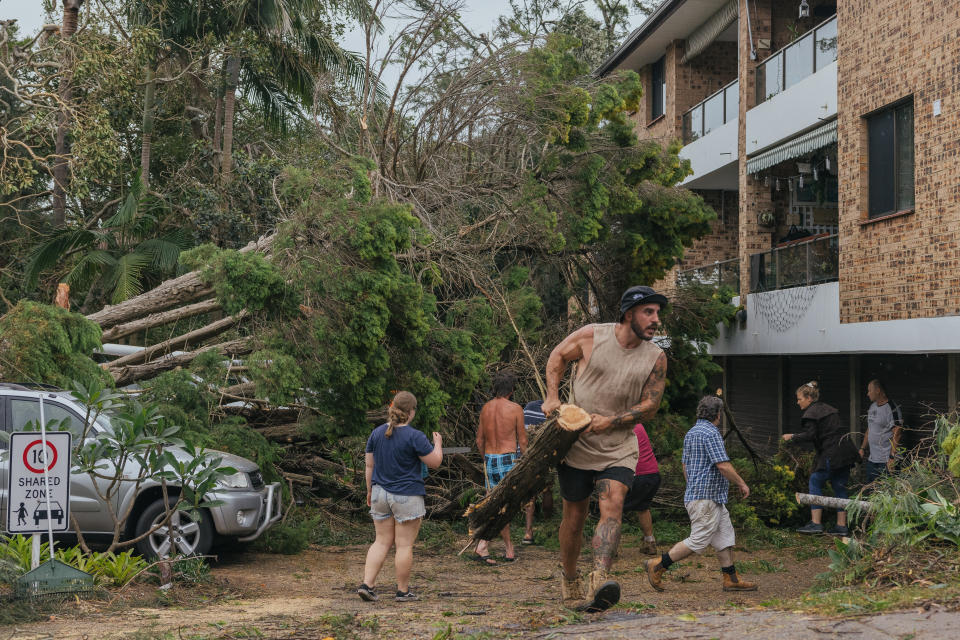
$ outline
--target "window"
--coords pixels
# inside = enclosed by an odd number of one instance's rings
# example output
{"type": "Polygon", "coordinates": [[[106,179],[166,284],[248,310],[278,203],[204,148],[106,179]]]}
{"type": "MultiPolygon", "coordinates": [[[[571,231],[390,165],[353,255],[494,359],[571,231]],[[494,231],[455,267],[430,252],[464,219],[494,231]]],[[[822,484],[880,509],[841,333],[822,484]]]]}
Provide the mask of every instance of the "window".
{"type": "MultiPolygon", "coordinates": [[[[46,401],[44,401],[44,418],[50,428],[50,421],[55,421],[54,430],[69,430],[75,439],[82,434],[83,417],[78,417],[61,405],[46,401]]],[[[11,405],[12,427],[11,431],[23,431],[27,424],[32,423],[31,428],[39,430],[39,401],[11,398],[11,405]]]]}
{"type": "Polygon", "coordinates": [[[868,136],[869,186],[868,216],[872,218],[914,208],[914,122],[913,101],[910,99],[867,117],[868,136]]]}
{"type": "Polygon", "coordinates": [[[651,112],[651,121],[665,114],[666,94],[665,63],[665,57],[662,57],[652,65],[652,69],[651,112]]]}

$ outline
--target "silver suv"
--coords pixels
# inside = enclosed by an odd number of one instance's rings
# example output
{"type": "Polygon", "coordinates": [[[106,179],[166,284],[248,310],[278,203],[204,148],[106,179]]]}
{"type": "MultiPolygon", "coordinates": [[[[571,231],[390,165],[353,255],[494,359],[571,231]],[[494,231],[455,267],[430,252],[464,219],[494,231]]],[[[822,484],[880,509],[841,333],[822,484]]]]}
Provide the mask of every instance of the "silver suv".
{"type": "MultiPolygon", "coordinates": [[[[223,458],[222,464],[236,469],[237,473],[222,479],[217,489],[205,497],[211,501],[219,501],[220,505],[201,510],[198,519],[180,511],[172,516],[170,525],[174,528],[174,554],[192,555],[209,553],[216,535],[245,542],[254,540],[281,517],[280,483],[265,484],[259,469],[252,461],[229,453],[215,452],[223,458]]],[[[82,435],[86,407],[76,401],[69,392],[49,389],[38,390],[17,384],[0,383],[0,429],[7,432],[21,431],[29,422],[39,422],[39,396],[43,395],[45,420],[62,422],[73,435],[74,441],[82,435]]],[[[85,537],[93,540],[113,537],[113,520],[94,488],[93,481],[87,473],[73,473],[70,479],[70,510],[85,537]]],[[[159,483],[148,479],[135,488],[132,483],[125,483],[117,497],[116,513],[124,513],[132,501],[134,506],[126,525],[125,538],[140,536],[162,520],[165,511],[159,483]]],[[[162,527],[136,545],[137,551],[148,557],[164,557],[170,554],[170,538],[167,527],[162,527]]],[[[8,487],[8,444],[0,439],[0,524],[6,529],[6,506],[8,487]]],[[[109,425],[107,416],[99,416],[91,428],[104,431],[109,425]]],[[[188,456],[182,449],[171,448],[176,457],[188,456]]],[[[136,475],[136,469],[130,469],[125,475],[136,475]]]]}

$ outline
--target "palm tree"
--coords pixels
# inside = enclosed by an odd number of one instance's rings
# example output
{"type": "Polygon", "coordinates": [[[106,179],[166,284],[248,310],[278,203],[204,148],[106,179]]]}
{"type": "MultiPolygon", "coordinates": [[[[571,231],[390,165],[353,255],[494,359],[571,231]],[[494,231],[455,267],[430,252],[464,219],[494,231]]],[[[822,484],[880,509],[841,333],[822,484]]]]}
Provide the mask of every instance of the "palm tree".
{"type": "Polygon", "coordinates": [[[29,287],[36,286],[41,273],[66,261],[64,280],[76,291],[88,288],[87,302],[84,306],[99,305],[99,298],[108,296],[111,303],[116,304],[141,293],[146,282],[158,282],[174,273],[181,252],[192,244],[187,231],[181,227],[159,234],[157,217],[145,211],[144,185],[138,173],[132,181],[129,192],[123,204],[113,216],[95,228],[59,228],[48,238],[32,249],[25,267],[25,278],[29,287]]]}
{"type": "MultiPolygon", "coordinates": [[[[53,208],[55,225],[60,226],[64,224],[66,217],[66,187],[68,180],[68,156],[70,149],[68,137],[70,121],[68,104],[73,98],[71,76],[73,61],[69,46],[64,49],[64,68],[66,73],[61,82],[60,91],[61,108],[58,117],[55,145],[56,158],[53,169],[53,208]]],[[[69,40],[77,30],[80,6],[84,0],[63,0],[63,15],[60,33],[62,39],[69,40]]]]}
{"type": "MultiPolygon", "coordinates": [[[[317,78],[322,74],[331,74],[337,81],[349,83],[356,90],[362,89],[366,69],[357,55],[343,50],[325,33],[316,27],[329,4],[319,0],[240,0],[230,3],[232,12],[222,11],[220,15],[226,17],[218,25],[222,38],[228,43],[224,67],[225,87],[223,105],[223,127],[220,172],[222,183],[231,182],[233,168],[232,149],[236,94],[242,78],[245,93],[259,109],[269,125],[283,130],[290,121],[301,118],[305,109],[313,108],[317,78]]],[[[373,12],[366,0],[344,0],[335,4],[350,17],[362,22],[373,18],[373,12]]]]}

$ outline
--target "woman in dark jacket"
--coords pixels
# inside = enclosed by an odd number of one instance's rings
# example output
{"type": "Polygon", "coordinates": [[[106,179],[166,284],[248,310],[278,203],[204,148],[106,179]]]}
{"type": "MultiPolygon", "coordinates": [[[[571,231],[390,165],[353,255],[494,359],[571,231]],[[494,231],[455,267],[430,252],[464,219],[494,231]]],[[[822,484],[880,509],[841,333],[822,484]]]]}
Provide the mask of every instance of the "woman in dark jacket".
{"type": "MultiPolygon", "coordinates": [[[[836,498],[848,498],[847,485],[851,468],[857,458],[856,448],[850,440],[848,429],[841,424],[838,409],[819,401],[819,390],[817,382],[809,382],[796,389],[797,404],[803,412],[801,433],[782,435],[785,441],[801,444],[813,444],[816,454],[813,469],[809,481],[809,492],[814,495],[823,495],[823,487],[828,480],[836,498]]],[[[822,506],[811,506],[811,521],[796,531],[802,533],[823,533],[822,506]]],[[[837,525],[826,531],[831,535],[847,536],[849,532],[847,526],[847,513],[843,510],[837,510],[837,525]]]]}

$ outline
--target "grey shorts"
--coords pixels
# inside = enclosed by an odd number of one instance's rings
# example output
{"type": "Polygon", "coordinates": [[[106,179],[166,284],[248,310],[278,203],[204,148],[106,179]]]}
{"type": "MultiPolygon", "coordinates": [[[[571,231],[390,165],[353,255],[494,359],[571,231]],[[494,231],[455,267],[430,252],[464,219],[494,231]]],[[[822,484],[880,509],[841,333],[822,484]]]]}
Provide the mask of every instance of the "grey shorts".
{"type": "Polygon", "coordinates": [[[682,542],[692,551],[699,554],[710,545],[718,552],[735,545],[735,533],[726,506],[710,500],[695,500],[684,504],[691,521],[691,535],[682,542]]]}
{"type": "Polygon", "coordinates": [[[425,505],[423,496],[414,496],[398,495],[390,493],[378,485],[373,485],[371,493],[371,503],[370,514],[374,520],[384,520],[392,517],[398,522],[404,522],[421,518],[425,516],[425,505]]]}

